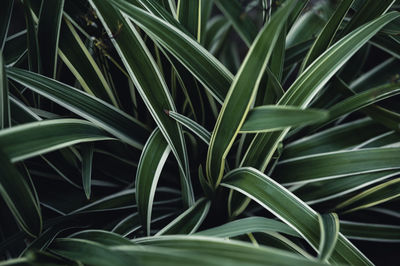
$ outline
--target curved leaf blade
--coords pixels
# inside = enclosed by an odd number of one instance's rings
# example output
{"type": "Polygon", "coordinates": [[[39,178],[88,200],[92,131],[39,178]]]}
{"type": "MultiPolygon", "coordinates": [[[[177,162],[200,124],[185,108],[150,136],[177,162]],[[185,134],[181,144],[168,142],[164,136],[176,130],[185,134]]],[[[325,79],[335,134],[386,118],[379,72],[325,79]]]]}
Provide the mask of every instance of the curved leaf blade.
{"type": "Polygon", "coordinates": [[[0,151],[0,194],[12,213],[17,222],[24,231],[31,236],[36,237],[41,233],[42,227],[42,218],[39,204],[25,179],[14,166],[10,162],[7,155],[0,151]]]}
{"type": "Polygon", "coordinates": [[[145,141],[148,135],[148,131],[142,123],[130,116],[107,103],[65,84],[59,82],[29,71],[15,68],[7,68],[8,77],[51,100],[99,126],[116,137],[138,149],[142,149],[145,141]]]}
{"type": "MultiPolygon", "coordinates": [[[[253,168],[237,168],[230,172],[225,176],[221,185],[235,190],[249,197],[274,214],[298,232],[317,250],[319,243],[320,230],[319,227],[318,214],[311,208],[282,186],[261,172],[253,168]]],[[[339,238],[335,249],[331,257],[330,261],[337,263],[344,263],[358,265],[373,265],[366,257],[343,236],[339,234],[339,238]]]]}
{"type": "Polygon", "coordinates": [[[306,68],[320,55],[329,47],[334,38],[336,33],[338,30],[341,23],[344,19],[347,13],[354,1],[355,0],[343,0],[339,5],[336,10],[331,17],[314,42],[313,46],[309,50],[303,61],[300,71],[300,73],[306,68]]]}
{"type": "Polygon", "coordinates": [[[107,1],[91,0],[91,4],[96,9],[100,19],[111,38],[116,29],[120,28],[120,32],[116,38],[112,38],[114,46],[117,50],[131,78],[152,116],[166,140],[176,158],[182,174],[181,183],[183,192],[182,194],[184,203],[188,206],[192,205],[194,201],[193,191],[190,178],[189,164],[187,155],[186,146],[182,131],[180,125],[176,122],[168,118],[163,110],[176,110],[175,106],[166,84],[149,50],[140,35],[130,21],[125,19],[121,13],[117,10],[107,1]]]}
{"type": "Polygon", "coordinates": [[[143,11],[133,5],[121,0],[107,0],[111,3],[116,6],[125,13],[141,28],[172,54],[199,80],[215,98],[218,102],[222,103],[233,79],[233,75],[212,55],[198,43],[185,33],[173,25],[153,15],[143,11]]]}
{"type": "Polygon", "coordinates": [[[111,140],[107,133],[96,126],[89,122],[83,120],[73,119],[58,119],[56,120],[48,120],[29,123],[17,126],[0,131],[0,145],[3,151],[12,162],[16,162],[49,152],[67,147],[79,143],[106,140],[111,140]]]}
{"type": "MultiPolygon", "coordinates": [[[[278,102],[279,105],[292,105],[302,107],[308,106],[311,101],[315,96],[336,72],[370,39],[381,29],[389,23],[400,16],[399,12],[391,12],[372,21],[360,27],[343,38],[332,46],[324,53],[320,56],[300,75],[278,102]]],[[[288,132],[289,128],[281,132],[262,134],[257,134],[250,146],[241,165],[251,166],[263,170],[266,168],[280,142],[288,132]]]]}
{"type": "Polygon", "coordinates": [[[54,78],[56,74],[57,62],[57,53],[59,41],[59,37],[62,15],[64,4],[64,0],[44,0],[41,6],[37,33],[38,35],[38,43],[41,65],[42,73],[47,76],[54,78]]]}
{"type": "Polygon", "coordinates": [[[250,110],[243,125],[240,129],[240,133],[247,133],[270,132],[280,130],[289,127],[294,127],[318,122],[327,118],[328,114],[326,111],[314,109],[301,109],[296,107],[286,106],[280,106],[267,105],[263,106],[256,107],[250,110]]]}
{"type": "Polygon", "coordinates": [[[0,49],[0,129],[2,129],[11,126],[10,108],[9,95],[8,82],[5,70],[2,51],[0,49]]]}
{"type": "Polygon", "coordinates": [[[196,233],[196,235],[212,236],[214,237],[229,238],[249,233],[264,232],[277,232],[299,237],[300,236],[297,232],[287,225],[279,221],[262,217],[249,217],[247,218],[239,219],[225,224],[202,231],[196,233]]]}
{"type": "Polygon", "coordinates": [[[138,210],[142,223],[143,228],[146,228],[147,235],[150,235],[151,213],[152,215],[153,202],[158,181],[163,167],[167,159],[171,149],[159,129],[156,129],[150,136],[146,143],[141,155],[137,169],[135,185],[136,187],[136,201],[138,205],[138,210]]]}
{"type": "Polygon", "coordinates": [[[290,159],[278,162],[273,174],[276,179],[283,183],[290,184],[295,184],[312,182],[346,176],[364,173],[377,172],[394,169],[399,169],[400,167],[398,160],[400,153],[400,148],[370,148],[366,149],[345,151],[340,151],[313,155],[290,159]]]}
{"type": "Polygon", "coordinates": [[[335,248],[338,239],[339,233],[339,220],[337,214],[333,213],[329,213],[331,214],[327,214],[319,215],[318,217],[320,225],[321,237],[319,249],[318,254],[318,258],[322,261],[328,261],[328,260],[335,248]]]}
{"type": "Polygon", "coordinates": [[[214,186],[218,186],[222,178],[224,169],[225,159],[243,123],[256,94],[257,89],[280,33],[295,4],[295,1],[288,1],[284,6],[277,11],[275,15],[259,34],[252,45],[233,82],[230,88],[218,117],[212,134],[207,156],[206,167],[206,175],[214,186]]]}
{"type": "Polygon", "coordinates": [[[159,231],[157,232],[156,236],[164,235],[169,234],[191,234],[197,231],[206,217],[210,208],[211,202],[205,198],[201,198],[190,208],[184,212],[159,231]]]}

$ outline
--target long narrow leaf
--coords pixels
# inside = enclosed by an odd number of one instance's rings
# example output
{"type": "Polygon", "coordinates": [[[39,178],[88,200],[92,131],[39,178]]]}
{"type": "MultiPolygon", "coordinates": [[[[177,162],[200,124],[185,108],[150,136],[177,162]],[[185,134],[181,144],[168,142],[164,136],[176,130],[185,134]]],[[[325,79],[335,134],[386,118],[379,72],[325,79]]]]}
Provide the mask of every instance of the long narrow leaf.
{"type": "Polygon", "coordinates": [[[210,146],[208,150],[206,168],[207,176],[213,185],[217,187],[221,180],[224,169],[225,159],[243,123],[256,94],[259,83],[264,72],[280,33],[295,4],[295,1],[289,1],[285,6],[278,10],[275,15],[259,34],[250,49],[230,88],[219,115],[211,137],[210,146]]]}
{"type": "Polygon", "coordinates": [[[208,214],[210,208],[211,202],[205,198],[201,198],[190,208],[184,212],[158,232],[156,235],[177,234],[191,234],[197,231],[208,214]]]}
{"type": "Polygon", "coordinates": [[[112,139],[101,129],[89,122],[83,120],[73,119],[60,119],[56,120],[47,120],[25,124],[0,131],[0,145],[3,151],[12,162],[16,162],[42,154],[73,145],[78,143],[112,139]]]}
{"type": "Polygon", "coordinates": [[[339,233],[339,220],[337,215],[333,213],[329,214],[324,214],[319,216],[320,227],[321,233],[321,239],[319,249],[318,256],[321,261],[327,261],[335,248],[337,241],[339,233]]]}
{"type": "Polygon", "coordinates": [[[2,129],[11,126],[10,108],[9,97],[8,82],[4,66],[4,62],[2,53],[0,51],[0,129],[2,129]]]}
{"type": "MultiPolygon", "coordinates": [[[[343,38],[332,46],[324,53],[313,62],[299,77],[291,86],[280,100],[278,104],[283,105],[291,105],[305,107],[309,104],[314,97],[337,71],[371,38],[382,28],[390,22],[399,17],[399,12],[391,12],[372,21],[360,27],[343,38]]],[[[262,134],[257,134],[249,148],[241,165],[252,166],[264,170],[268,164],[279,143],[287,133],[288,129],[281,132],[262,134]]]]}
{"type": "Polygon", "coordinates": [[[0,51],[2,51],[6,40],[9,27],[11,18],[14,1],[15,0],[7,0],[3,1],[2,6],[0,13],[0,51]]]}
{"type": "Polygon", "coordinates": [[[57,52],[59,40],[59,35],[62,16],[63,9],[64,5],[64,0],[43,0],[39,17],[38,32],[38,37],[40,57],[41,58],[43,74],[49,77],[55,77],[57,64],[57,52]]]}
{"type": "Polygon", "coordinates": [[[145,126],[140,122],[125,113],[106,103],[96,98],[90,96],[85,93],[67,85],[59,82],[34,73],[20,69],[12,68],[7,71],[9,77],[36,92],[48,98],[64,107],[96,124],[111,134],[126,142],[136,148],[142,149],[145,141],[149,133],[145,126]]]}
{"type": "MultiPolygon", "coordinates": [[[[246,195],[270,211],[298,232],[317,250],[319,243],[319,227],[318,214],[307,205],[279,184],[257,170],[252,168],[239,168],[232,171],[225,176],[221,185],[235,190],[246,195]]],[[[367,258],[346,239],[343,235],[340,235],[335,249],[332,254],[330,261],[337,263],[344,263],[358,265],[373,265],[367,258]]]]}
{"type": "Polygon", "coordinates": [[[10,162],[7,155],[0,151],[0,194],[12,213],[14,217],[22,229],[31,236],[38,236],[42,229],[42,220],[40,207],[33,194],[28,184],[24,178],[10,162]]]}
{"type": "Polygon", "coordinates": [[[135,183],[136,189],[136,201],[138,205],[138,210],[142,223],[143,228],[146,228],[147,235],[150,235],[150,227],[153,202],[158,181],[163,167],[171,149],[167,142],[165,140],[159,129],[156,129],[151,135],[147,141],[142,153],[138,166],[135,183]]]}
{"type": "Polygon", "coordinates": [[[268,132],[275,131],[283,129],[287,127],[294,127],[314,123],[323,120],[328,117],[328,113],[324,111],[320,110],[310,109],[302,109],[294,107],[288,106],[274,106],[262,106],[256,107],[250,110],[243,125],[240,129],[240,133],[249,133],[268,132]]]}
{"type": "Polygon", "coordinates": [[[119,0],[106,0],[117,6],[122,11],[128,15],[135,23],[170,52],[206,87],[216,100],[222,103],[229,88],[232,82],[233,78],[232,74],[212,55],[192,38],[174,26],[160,19],[153,15],[143,11],[125,1],[119,0]]]}
{"type": "Polygon", "coordinates": [[[381,171],[400,168],[398,161],[400,154],[400,148],[372,148],[366,149],[318,154],[285,160],[278,163],[272,175],[282,183],[303,183],[312,182],[334,178],[364,173],[381,171]]]}
{"type": "Polygon", "coordinates": [[[155,62],[140,35],[132,24],[127,20],[111,5],[106,1],[91,0],[93,7],[97,9],[100,17],[110,36],[112,36],[114,30],[122,27],[117,37],[113,39],[114,46],[117,50],[127,69],[129,74],[157,125],[165,138],[177,160],[181,171],[184,177],[180,179],[183,191],[183,199],[185,204],[189,206],[193,204],[194,199],[190,177],[189,165],[186,148],[185,141],[179,124],[169,118],[164,112],[165,109],[172,110],[176,109],[166,84],[157,67],[155,62]]]}

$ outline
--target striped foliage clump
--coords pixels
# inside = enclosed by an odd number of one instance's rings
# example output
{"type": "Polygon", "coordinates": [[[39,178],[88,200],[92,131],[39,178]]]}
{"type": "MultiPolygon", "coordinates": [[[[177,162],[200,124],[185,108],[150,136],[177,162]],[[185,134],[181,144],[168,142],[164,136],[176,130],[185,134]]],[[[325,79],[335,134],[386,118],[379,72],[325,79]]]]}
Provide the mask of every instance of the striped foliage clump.
{"type": "Polygon", "coordinates": [[[400,1],[392,0],[87,0],[2,0],[0,10],[0,265],[300,265],[370,265],[382,263],[395,265],[400,239],[400,214],[398,206],[400,193],[400,1]]]}

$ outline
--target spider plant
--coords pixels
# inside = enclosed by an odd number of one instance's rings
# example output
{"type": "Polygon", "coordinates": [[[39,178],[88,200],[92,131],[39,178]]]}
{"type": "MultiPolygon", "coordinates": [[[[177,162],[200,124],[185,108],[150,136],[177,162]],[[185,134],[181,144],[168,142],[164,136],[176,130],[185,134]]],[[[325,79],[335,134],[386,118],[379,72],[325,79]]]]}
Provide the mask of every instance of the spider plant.
{"type": "Polygon", "coordinates": [[[330,264],[351,265],[396,264],[394,247],[400,242],[398,198],[400,194],[400,115],[399,94],[400,25],[399,0],[322,0],[318,1],[292,0],[2,0],[0,14],[0,245],[0,265],[319,265],[330,264]]]}

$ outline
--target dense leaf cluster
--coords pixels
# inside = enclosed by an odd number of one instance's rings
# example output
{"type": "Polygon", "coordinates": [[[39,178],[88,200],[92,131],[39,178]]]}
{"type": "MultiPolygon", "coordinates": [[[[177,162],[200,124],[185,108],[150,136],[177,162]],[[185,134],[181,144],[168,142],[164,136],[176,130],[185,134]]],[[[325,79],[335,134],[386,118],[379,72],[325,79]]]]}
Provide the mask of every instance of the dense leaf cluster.
{"type": "MultiPolygon", "coordinates": [[[[398,247],[400,236],[398,199],[400,195],[400,81],[400,2],[393,0],[344,0],[338,1],[274,0],[2,0],[0,10],[0,259],[0,265],[370,265],[383,259],[374,250],[377,243],[386,247],[398,247]]],[[[388,259],[396,253],[389,248],[382,253],[388,259]]]]}

